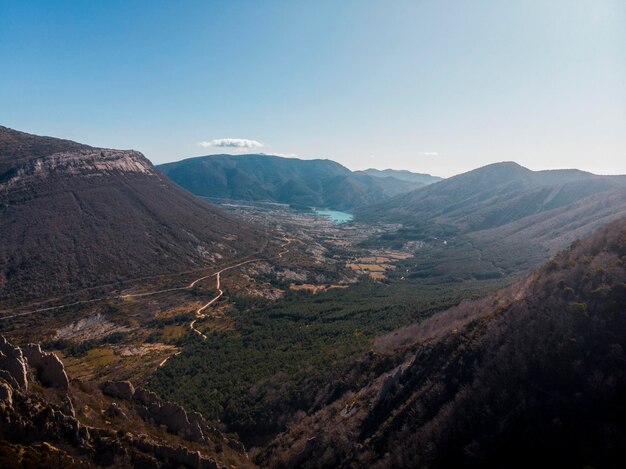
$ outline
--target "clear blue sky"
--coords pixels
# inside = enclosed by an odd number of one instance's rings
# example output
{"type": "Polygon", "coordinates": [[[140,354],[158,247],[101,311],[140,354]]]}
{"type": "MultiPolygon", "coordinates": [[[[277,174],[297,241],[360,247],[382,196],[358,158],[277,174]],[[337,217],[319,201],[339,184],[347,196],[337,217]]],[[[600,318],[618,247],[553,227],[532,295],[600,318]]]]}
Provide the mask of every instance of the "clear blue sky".
{"type": "Polygon", "coordinates": [[[156,164],[208,153],[247,151],[241,148],[198,146],[198,142],[227,138],[252,139],[264,145],[251,151],[335,159],[351,168],[402,168],[447,176],[496,161],[514,160],[532,169],[575,167],[603,173],[626,173],[626,2],[622,0],[454,1],[183,1],[0,1],[0,124],[35,133],[64,137],[99,146],[139,149],[156,164]]]}

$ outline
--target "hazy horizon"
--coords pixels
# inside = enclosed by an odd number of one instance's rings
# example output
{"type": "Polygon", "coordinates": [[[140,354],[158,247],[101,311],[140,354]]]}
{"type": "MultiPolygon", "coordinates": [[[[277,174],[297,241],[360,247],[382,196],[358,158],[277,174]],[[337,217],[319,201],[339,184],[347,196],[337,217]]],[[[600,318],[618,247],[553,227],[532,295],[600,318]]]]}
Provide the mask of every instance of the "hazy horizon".
{"type": "MultiPolygon", "coordinates": [[[[337,162],[341,164],[352,171],[362,171],[370,169],[374,169],[382,171],[386,170],[403,171],[408,171],[416,173],[428,174],[432,176],[437,176],[447,178],[455,176],[474,169],[493,164],[511,162],[516,163],[532,171],[569,170],[577,169],[582,170],[585,169],[575,167],[543,168],[537,169],[523,165],[516,161],[508,160],[495,161],[479,166],[473,167],[461,172],[453,172],[449,175],[445,176],[416,170],[410,170],[406,168],[394,167],[378,167],[370,166],[354,168],[337,161],[332,158],[318,157],[306,157],[299,155],[292,155],[276,154],[261,152],[249,152],[239,153],[219,152],[215,153],[199,154],[161,163],[154,163],[158,165],[162,164],[178,162],[186,159],[219,156],[236,156],[253,155],[276,156],[284,158],[293,158],[305,160],[328,160],[337,162]]],[[[586,171],[598,175],[607,175],[626,176],[626,173],[601,173],[586,171]]]]}
{"type": "Polygon", "coordinates": [[[60,2],[0,2],[0,58],[10,72],[0,75],[0,124],[26,132],[63,137],[96,146],[138,149],[157,165],[211,152],[250,152],[332,159],[351,169],[403,169],[446,177],[499,161],[514,161],[530,169],[576,168],[599,174],[626,174],[626,3],[617,1],[571,2],[399,2],[320,2],[312,4],[230,2],[226,3],[60,2]]]}

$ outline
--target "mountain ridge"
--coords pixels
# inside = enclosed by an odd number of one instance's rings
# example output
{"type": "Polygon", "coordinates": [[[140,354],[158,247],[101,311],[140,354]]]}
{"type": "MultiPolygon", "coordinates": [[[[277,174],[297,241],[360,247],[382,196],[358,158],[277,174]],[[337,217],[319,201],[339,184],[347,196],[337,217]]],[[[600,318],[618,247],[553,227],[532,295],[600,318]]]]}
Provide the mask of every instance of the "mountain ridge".
{"type": "Polygon", "coordinates": [[[257,229],[190,194],[164,177],[141,153],[130,150],[99,149],[72,142],[27,134],[2,127],[0,131],[0,161],[4,168],[0,182],[0,228],[4,237],[0,252],[0,296],[10,302],[19,299],[37,298],[140,276],[171,273],[191,267],[212,266],[222,258],[252,252],[264,236],[257,229]]]}
{"type": "Polygon", "coordinates": [[[424,173],[418,173],[405,170],[387,169],[381,170],[373,168],[368,168],[368,169],[357,171],[355,172],[377,177],[393,177],[397,179],[424,184],[426,185],[438,182],[444,179],[440,177],[424,173]]]}
{"type": "Polygon", "coordinates": [[[594,194],[626,191],[626,176],[599,176],[577,170],[560,170],[532,171],[514,162],[502,162],[485,166],[444,180],[435,184],[396,196],[389,200],[357,210],[357,217],[368,220],[374,219],[407,224],[429,221],[456,225],[463,233],[498,227],[525,217],[575,203],[594,194]]]}
{"type": "Polygon", "coordinates": [[[350,210],[355,207],[382,200],[392,196],[412,189],[422,184],[391,178],[381,178],[355,172],[334,161],[326,159],[307,160],[262,154],[231,155],[221,154],[189,158],[176,162],[159,165],[158,169],[174,181],[193,193],[204,197],[254,201],[266,201],[343,210],[350,210]]]}

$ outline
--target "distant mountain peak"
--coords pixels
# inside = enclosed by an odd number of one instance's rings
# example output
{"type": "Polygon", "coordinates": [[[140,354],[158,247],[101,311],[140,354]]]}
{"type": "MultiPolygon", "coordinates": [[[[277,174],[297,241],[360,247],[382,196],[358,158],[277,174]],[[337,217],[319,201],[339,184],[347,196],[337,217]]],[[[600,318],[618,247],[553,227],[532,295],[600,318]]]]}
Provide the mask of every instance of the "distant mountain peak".
{"type": "Polygon", "coordinates": [[[359,172],[353,172],[339,163],[325,159],[306,159],[260,154],[226,155],[222,154],[191,158],[180,161],[159,165],[159,169],[171,179],[197,195],[214,198],[240,200],[269,201],[300,206],[332,208],[339,210],[351,210],[357,206],[384,200],[392,196],[420,187],[423,183],[391,177],[375,177],[359,172]]]}
{"type": "Polygon", "coordinates": [[[406,170],[385,169],[381,170],[372,168],[356,172],[358,173],[374,177],[392,177],[401,180],[426,185],[441,181],[443,178],[424,173],[418,173],[406,170]]]}
{"type": "Polygon", "coordinates": [[[503,175],[508,175],[512,176],[525,175],[533,172],[531,170],[513,161],[503,161],[489,164],[470,171],[465,174],[480,173],[500,173],[503,175]]]}

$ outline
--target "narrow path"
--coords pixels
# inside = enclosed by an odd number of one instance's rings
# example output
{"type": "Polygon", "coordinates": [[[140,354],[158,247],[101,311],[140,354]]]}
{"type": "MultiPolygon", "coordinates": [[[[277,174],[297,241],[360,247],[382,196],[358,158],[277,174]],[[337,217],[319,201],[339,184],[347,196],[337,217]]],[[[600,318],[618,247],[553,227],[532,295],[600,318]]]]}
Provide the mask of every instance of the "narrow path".
{"type": "Polygon", "coordinates": [[[181,351],[179,351],[174,354],[165,358],[165,359],[160,362],[157,368],[160,368],[165,365],[168,360],[174,356],[180,355],[181,351]]]}
{"type": "MultiPolygon", "coordinates": [[[[33,310],[9,315],[1,316],[0,320],[8,319],[61,309],[67,307],[87,304],[117,299],[138,298],[176,291],[189,290],[193,288],[197,283],[210,277],[218,275],[218,280],[220,273],[251,262],[257,262],[265,258],[256,258],[250,260],[241,262],[232,266],[224,268],[218,272],[201,277],[182,287],[176,287],[140,293],[130,294],[121,294],[108,296],[87,300],[81,300],[69,303],[43,308],[33,310]]],[[[280,247],[283,247],[291,243],[290,239],[284,238],[287,242],[280,247]]],[[[280,253],[275,257],[279,258],[289,250],[280,253]]],[[[213,302],[209,302],[205,307],[210,305],[213,302]]],[[[260,251],[251,255],[260,253],[260,251]]]]}
{"type": "MultiPolygon", "coordinates": [[[[221,288],[221,274],[229,270],[248,264],[276,258],[282,258],[282,256],[291,250],[287,249],[282,251],[272,258],[258,258],[245,261],[225,268],[215,273],[196,280],[189,285],[190,289],[198,282],[204,279],[214,276],[216,277],[216,289],[219,293],[204,305],[196,310],[196,317],[190,323],[189,327],[205,341],[208,337],[195,327],[195,323],[200,319],[205,318],[207,315],[203,313],[204,310],[213,304],[223,296],[224,292],[221,288]]],[[[283,248],[291,244],[292,240],[288,238],[284,238],[285,243],[280,247],[283,248]]]]}
{"type": "MultiPolygon", "coordinates": [[[[138,294],[121,295],[116,297],[101,297],[90,300],[82,300],[49,307],[43,307],[44,305],[55,301],[59,301],[68,296],[75,295],[92,290],[94,290],[116,285],[115,283],[108,283],[78,290],[60,297],[46,299],[33,303],[31,307],[43,306],[27,313],[16,314],[9,316],[0,316],[0,320],[6,317],[12,317],[57,309],[65,307],[124,297],[132,297],[145,296],[172,291],[183,290],[188,288],[188,286],[162,290],[138,294]]],[[[144,276],[127,279],[123,280],[126,284],[148,279],[159,278],[167,278],[176,277],[202,271],[206,271],[208,267],[201,267],[175,273],[144,276]]],[[[244,257],[244,259],[261,253],[266,250],[269,243],[266,231],[266,240],[264,246],[257,251],[244,257]]],[[[12,310],[0,310],[0,315],[12,310]]]]}

